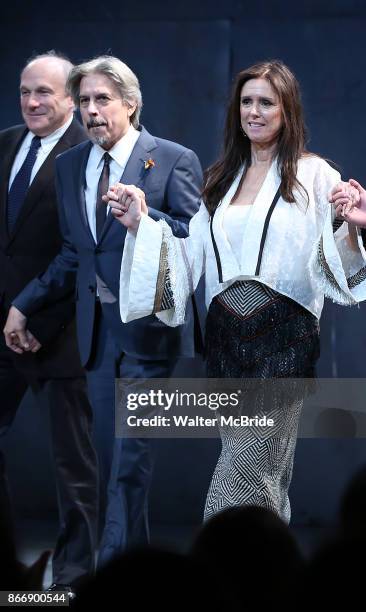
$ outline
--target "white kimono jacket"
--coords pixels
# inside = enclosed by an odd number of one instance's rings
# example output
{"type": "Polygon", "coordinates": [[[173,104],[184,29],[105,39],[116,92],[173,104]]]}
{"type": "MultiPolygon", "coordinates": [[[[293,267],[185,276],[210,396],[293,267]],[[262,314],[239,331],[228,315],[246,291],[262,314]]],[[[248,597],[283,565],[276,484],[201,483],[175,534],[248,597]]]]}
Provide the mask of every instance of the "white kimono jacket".
{"type": "Polygon", "coordinates": [[[144,214],[136,238],[128,232],[124,249],[120,280],[120,309],[123,323],[154,313],[169,326],[183,324],[187,299],[195,289],[202,274],[205,273],[207,308],[214,297],[237,280],[256,280],[291,298],[319,318],[323,307],[324,295],[341,304],[354,304],[366,298],[366,255],[359,230],[349,235],[348,224],[344,222],[334,235],[332,226],[333,210],[328,201],[329,192],[341,179],[339,173],[321,158],[308,156],[299,160],[297,178],[306,189],[309,197],[308,206],[300,189],[295,192],[296,203],[287,203],[280,196],[274,208],[270,206],[281,182],[275,159],[252,206],[244,228],[240,264],[236,259],[223,228],[223,216],[237,189],[243,171],[243,167],[215,212],[211,226],[209,215],[204,203],[189,224],[189,237],[185,239],[175,238],[165,220],[156,222],[144,214]],[[167,282],[170,290],[170,308],[163,311],[167,282]]]}

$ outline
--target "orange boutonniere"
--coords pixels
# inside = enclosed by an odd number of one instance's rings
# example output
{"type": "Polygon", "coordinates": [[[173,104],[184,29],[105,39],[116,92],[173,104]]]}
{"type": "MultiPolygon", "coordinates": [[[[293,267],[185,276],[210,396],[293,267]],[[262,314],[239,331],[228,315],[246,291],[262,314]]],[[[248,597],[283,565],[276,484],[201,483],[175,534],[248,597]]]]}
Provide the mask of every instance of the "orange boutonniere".
{"type": "Polygon", "coordinates": [[[147,159],[149,160],[144,161],[144,166],[145,170],[148,170],[154,167],[155,167],[155,163],[153,159],[151,158],[147,159]]]}

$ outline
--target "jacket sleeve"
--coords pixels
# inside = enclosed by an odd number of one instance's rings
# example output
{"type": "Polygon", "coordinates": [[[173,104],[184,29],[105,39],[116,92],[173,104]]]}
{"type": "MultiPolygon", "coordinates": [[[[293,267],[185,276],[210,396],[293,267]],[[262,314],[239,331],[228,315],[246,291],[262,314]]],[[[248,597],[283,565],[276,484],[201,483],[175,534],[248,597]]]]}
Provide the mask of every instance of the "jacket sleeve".
{"type": "Polygon", "coordinates": [[[196,288],[205,266],[205,242],[207,234],[209,216],[204,203],[189,224],[189,236],[184,239],[175,237],[170,226],[163,220],[156,222],[149,217],[143,214],[136,237],[127,232],[121,268],[120,283],[120,309],[122,321],[126,322],[155,313],[161,321],[173,327],[184,323],[187,300],[196,288]]]}
{"type": "Polygon", "coordinates": [[[63,238],[63,242],[62,247],[59,253],[50,264],[44,273],[40,275],[31,281],[12,302],[24,315],[28,317],[49,305],[54,304],[61,300],[75,291],[76,275],[78,264],[78,258],[76,250],[72,243],[69,229],[63,205],[63,192],[57,162],[56,163],[56,187],[60,228],[63,238]]]}
{"type": "Polygon", "coordinates": [[[334,212],[332,207],[328,202],[329,193],[336,183],[341,180],[340,175],[322,159],[319,168],[315,178],[314,187],[319,230],[319,237],[310,262],[311,271],[326,297],[330,298],[335,302],[346,305],[354,304],[366,299],[366,253],[364,248],[360,229],[345,222],[333,233],[334,212]]]}
{"type": "Polygon", "coordinates": [[[149,207],[149,215],[154,221],[164,220],[171,228],[174,235],[183,238],[188,235],[188,225],[190,220],[198,210],[200,199],[200,192],[203,180],[201,166],[198,157],[193,151],[186,149],[180,156],[171,171],[167,183],[165,193],[165,200],[167,207],[167,211],[165,212],[149,207]]]}
{"type": "Polygon", "coordinates": [[[75,302],[69,297],[68,297],[54,304],[49,305],[30,316],[27,322],[27,327],[33,335],[41,344],[44,347],[50,344],[63,332],[75,315],[75,302]]]}

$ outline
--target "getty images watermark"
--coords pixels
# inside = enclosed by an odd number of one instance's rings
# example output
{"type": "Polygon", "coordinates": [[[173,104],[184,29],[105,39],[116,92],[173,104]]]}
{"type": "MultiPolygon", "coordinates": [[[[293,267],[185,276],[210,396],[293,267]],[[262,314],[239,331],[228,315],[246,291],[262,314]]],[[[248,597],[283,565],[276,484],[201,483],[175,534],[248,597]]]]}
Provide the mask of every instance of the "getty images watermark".
{"type": "Polygon", "coordinates": [[[243,414],[225,414],[226,410],[238,409],[240,405],[241,390],[229,393],[215,392],[208,393],[204,392],[182,392],[177,389],[172,392],[151,389],[147,392],[126,392],[126,405],[127,411],[138,411],[138,414],[127,414],[126,421],[128,427],[146,427],[150,428],[169,427],[183,428],[192,427],[218,427],[216,425],[232,427],[274,427],[274,420],[266,415],[250,417],[243,414]],[[162,414],[154,414],[147,416],[139,416],[140,411],[146,409],[159,410],[162,414]],[[192,414],[192,410],[208,410],[216,413],[215,416],[207,416],[200,414],[192,414]]]}
{"type": "Polygon", "coordinates": [[[116,379],[116,416],[115,429],[117,437],[176,438],[214,438],[220,436],[220,429],[229,427],[231,436],[242,436],[245,431],[258,438],[290,436],[323,438],[334,437],[366,437],[366,379],[271,379],[267,380],[251,379],[175,379],[116,379]]]}
{"type": "Polygon", "coordinates": [[[118,379],[116,383],[116,437],[192,438],[219,437],[221,428],[229,428],[231,436],[242,435],[244,429],[250,429],[261,438],[288,435],[289,426],[294,420],[294,415],[298,415],[304,396],[308,395],[313,386],[313,381],[294,380],[266,381],[255,379],[118,379]]]}

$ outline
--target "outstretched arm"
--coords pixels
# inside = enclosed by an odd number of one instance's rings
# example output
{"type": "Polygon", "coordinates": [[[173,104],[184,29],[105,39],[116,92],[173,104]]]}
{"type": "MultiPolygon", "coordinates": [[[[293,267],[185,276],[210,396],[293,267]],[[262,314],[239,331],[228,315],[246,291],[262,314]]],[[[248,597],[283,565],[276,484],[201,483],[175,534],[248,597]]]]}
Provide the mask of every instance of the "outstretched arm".
{"type": "MultiPolygon", "coordinates": [[[[4,330],[6,344],[12,350],[20,354],[25,350],[35,352],[41,348],[41,344],[27,327],[27,318],[39,313],[42,309],[54,305],[58,305],[60,301],[74,291],[78,259],[76,251],[71,240],[70,232],[62,202],[63,198],[60,178],[56,167],[56,187],[60,229],[63,236],[63,244],[59,253],[51,263],[45,272],[31,281],[13,301],[4,330]]],[[[53,327],[59,332],[59,326],[57,322],[53,327]]],[[[33,330],[36,335],[38,330],[33,330]]]]}

